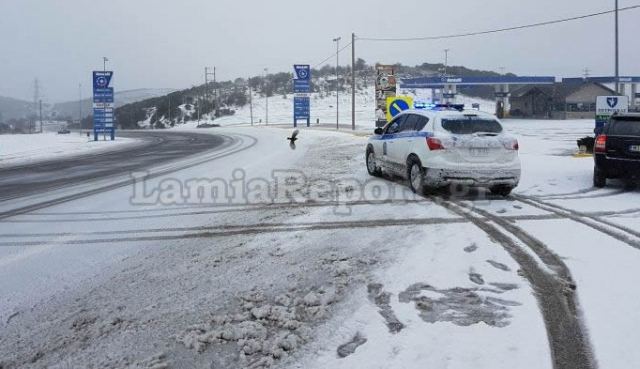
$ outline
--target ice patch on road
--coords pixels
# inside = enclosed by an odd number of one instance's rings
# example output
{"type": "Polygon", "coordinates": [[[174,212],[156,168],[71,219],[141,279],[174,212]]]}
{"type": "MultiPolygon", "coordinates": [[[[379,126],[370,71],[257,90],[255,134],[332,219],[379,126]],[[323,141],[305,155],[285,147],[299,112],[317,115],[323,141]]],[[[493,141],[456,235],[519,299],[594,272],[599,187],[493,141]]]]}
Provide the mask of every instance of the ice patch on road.
{"type": "Polygon", "coordinates": [[[367,342],[367,339],[358,332],[350,341],[344,344],[339,346],[337,350],[337,353],[340,358],[344,358],[354,353],[359,346],[361,346],[367,342]]]}
{"type": "Polygon", "coordinates": [[[478,247],[476,243],[471,244],[471,245],[464,248],[464,251],[468,253],[472,253],[478,250],[478,247]]]}
{"type": "Polygon", "coordinates": [[[383,317],[390,333],[398,333],[406,326],[401,322],[400,322],[395,313],[394,313],[390,304],[391,300],[391,294],[383,290],[383,285],[378,283],[372,283],[367,286],[368,294],[370,300],[375,303],[379,310],[380,315],[383,317]]]}
{"type": "Polygon", "coordinates": [[[473,268],[472,268],[469,273],[469,280],[478,285],[484,285],[485,283],[484,279],[483,279],[482,275],[474,271],[473,268]]]}
{"type": "Polygon", "coordinates": [[[487,260],[487,264],[488,263],[495,268],[503,271],[508,272],[512,270],[506,265],[492,260],[487,260]]]}
{"type": "Polygon", "coordinates": [[[504,327],[509,325],[511,317],[508,306],[520,306],[520,303],[491,297],[483,297],[478,289],[458,288],[439,290],[425,283],[417,283],[409,287],[399,295],[400,302],[405,303],[413,302],[421,317],[426,323],[449,322],[459,326],[469,326],[483,322],[489,326],[504,327]],[[436,299],[421,295],[421,291],[433,291],[441,293],[442,297],[436,299]]]}

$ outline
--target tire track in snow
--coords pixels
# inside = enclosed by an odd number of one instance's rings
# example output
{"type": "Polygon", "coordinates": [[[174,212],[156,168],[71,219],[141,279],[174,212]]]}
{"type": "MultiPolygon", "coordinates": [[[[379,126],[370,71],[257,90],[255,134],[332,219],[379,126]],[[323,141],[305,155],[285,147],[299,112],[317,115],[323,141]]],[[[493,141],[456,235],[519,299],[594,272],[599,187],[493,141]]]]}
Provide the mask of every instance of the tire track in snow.
{"type": "Polygon", "coordinates": [[[172,212],[176,210],[181,211],[188,208],[182,207],[172,207],[164,209],[161,208],[104,212],[71,212],[57,213],[53,212],[24,214],[33,217],[57,217],[54,219],[33,219],[11,220],[11,222],[18,223],[76,222],[80,220],[84,222],[95,221],[102,222],[112,220],[118,221],[125,220],[131,220],[173,217],[180,216],[204,215],[254,211],[263,211],[300,208],[335,207],[344,207],[374,205],[402,205],[418,203],[424,203],[424,200],[367,200],[343,202],[330,201],[324,202],[277,203],[265,205],[248,205],[244,204],[232,205],[225,204],[213,205],[191,206],[189,208],[205,209],[218,207],[222,209],[189,211],[181,212],[172,212]],[[137,215],[105,217],[60,218],[60,216],[79,215],[122,214],[131,214],[141,213],[146,215],[137,215]],[[166,212],[163,214],[145,214],[149,212],[166,212]]]}
{"type": "MultiPolygon", "coordinates": [[[[624,189],[620,189],[608,191],[604,191],[601,189],[591,187],[581,190],[573,192],[567,193],[555,194],[551,194],[536,196],[538,198],[548,200],[561,200],[582,199],[586,199],[601,198],[619,195],[628,192],[628,191],[624,189]],[[594,194],[593,192],[600,192],[594,194]]],[[[533,197],[532,195],[527,197],[533,197]]]]}
{"type": "Polygon", "coordinates": [[[640,250],[640,232],[631,229],[600,218],[596,215],[573,210],[538,199],[520,195],[512,195],[511,197],[518,201],[537,208],[580,223],[640,250]]]}
{"type": "MultiPolygon", "coordinates": [[[[60,241],[58,245],[78,245],[108,243],[157,241],[214,238],[234,236],[304,231],[335,230],[340,229],[359,229],[393,227],[407,227],[425,225],[467,223],[467,219],[461,218],[407,218],[403,219],[384,219],[357,221],[347,221],[304,223],[267,223],[251,225],[225,225],[206,228],[200,232],[172,235],[162,235],[130,237],[76,239],[65,241],[60,241]]],[[[39,240],[19,242],[7,241],[0,242],[0,247],[31,246],[39,246],[49,244],[49,240],[39,240]]],[[[141,230],[131,231],[97,232],[88,232],[83,235],[108,234],[135,234],[145,232],[141,230]]],[[[146,230],[154,233],[169,232],[165,229],[146,230]]],[[[34,237],[50,237],[52,234],[40,234],[34,237]]],[[[76,233],[67,233],[66,236],[76,235],[76,233]]],[[[29,237],[34,235],[18,235],[22,237],[29,237]]],[[[0,237],[9,237],[12,235],[0,235],[0,237]]]]}
{"type": "Polygon", "coordinates": [[[524,276],[530,283],[538,300],[548,336],[552,362],[554,369],[592,369],[597,367],[586,330],[580,319],[580,314],[575,296],[575,285],[568,268],[557,255],[552,252],[541,242],[507,220],[489,213],[461,203],[452,201],[433,201],[456,214],[468,220],[488,235],[502,246],[520,266],[524,276]],[[514,238],[532,250],[556,275],[550,274],[540,267],[534,258],[516,242],[514,238]],[[491,223],[499,225],[504,231],[497,227],[491,223]]]}

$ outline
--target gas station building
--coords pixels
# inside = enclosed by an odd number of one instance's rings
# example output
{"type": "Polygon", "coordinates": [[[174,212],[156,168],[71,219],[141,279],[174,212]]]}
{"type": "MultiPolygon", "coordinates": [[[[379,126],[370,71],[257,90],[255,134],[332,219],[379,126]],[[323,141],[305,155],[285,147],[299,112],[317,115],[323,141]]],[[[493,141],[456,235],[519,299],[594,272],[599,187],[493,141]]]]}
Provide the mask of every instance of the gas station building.
{"type": "MultiPolygon", "coordinates": [[[[439,77],[400,78],[399,87],[405,90],[428,89],[432,91],[431,97],[445,103],[454,103],[460,86],[492,86],[495,92],[496,108],[496,113],[499,117],[512,116],[565,119],[592,118],[595,114],[595,104],[596,96],[609,95],[616,95],[615,91],[606,85],[615,85],[615,77],[563,78],[560,83],[553,76],[506,76],[484,77],[439,77]]],[[[640,107],[638,103],[640,97],[637,86],[640,82],[640,77],[620,77],[618,94],[630,96],[630,109],[636,109],[640,107]]]]}

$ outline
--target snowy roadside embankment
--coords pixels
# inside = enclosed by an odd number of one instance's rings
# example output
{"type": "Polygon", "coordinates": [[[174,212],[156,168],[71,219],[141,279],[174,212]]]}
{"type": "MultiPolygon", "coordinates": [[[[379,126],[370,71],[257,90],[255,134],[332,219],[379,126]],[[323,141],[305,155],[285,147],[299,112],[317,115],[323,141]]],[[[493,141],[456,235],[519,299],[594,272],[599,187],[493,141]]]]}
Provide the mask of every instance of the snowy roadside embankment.
{"type": "Polygon", "coordinates": [[[139,141],[135,139],[118,137],[116,134],[116,141],[103,140],[97,141],[90,140],[86,135],[80,135],[77,131],[70,134],[62,135],[54,133],[30,134],[6,135],[0,135],[0,167],[4,167],[27,164],[39,161],[64,158],[72,156],[91,153],[91,154],[107,152],[113,150],[136,145],[139,141]]]}
{"type": "MultiPolygon", "coordinates": [[[[322,96],[312,93],[311,100],[311,126],[330,124],[335,126],[336,118],[336,102],[339,101],[339,115],[341,124],[351,125],[352,115],[352,109],[351,94],[342,92],[337,99],[334,91],[322,96]]],[[[210,119],[208,115],[204,115],[200,120],[202,124],[217,124],[221,126],[250,125],[252,115],[254,125],[263,125],[267,121],[266,110],[267,101],[265,97],[254,94],[252,110],[249,104],[242,107],[237,108],[234,115],[221,117],[214,120],[210,119]]],[[[356,94],[355,111],[356,125],[358,129],[369,131],[374,128],[376,104],[374,92],[360,91],[356,94]]],[[[268,99],[268,123],[272,125],[292,124],[293,116],[293,95],[283,95],[273,96],[268,99]]],[[[474,103],[480,104],[480,110],[491,113],[495,112],[495,102],[467,96],[460,95],[457,100],[470,109],[474,103]]],[[[430,95],[425,94],[429,91],[417,91],[416,94],[406,93],[419,101],[430,101],[430,95]]],[[[194,121],[190,121],[177,127],[194,128],[198,123],[194,121]]],[[[195,119],[195,112],[187,112],[191,119],[195,119]]],[[[138,122],[142,126],[149,126],[149,121],[138,122]]],[[[305,125],[300,120],[299,125],[305,125]]]]}

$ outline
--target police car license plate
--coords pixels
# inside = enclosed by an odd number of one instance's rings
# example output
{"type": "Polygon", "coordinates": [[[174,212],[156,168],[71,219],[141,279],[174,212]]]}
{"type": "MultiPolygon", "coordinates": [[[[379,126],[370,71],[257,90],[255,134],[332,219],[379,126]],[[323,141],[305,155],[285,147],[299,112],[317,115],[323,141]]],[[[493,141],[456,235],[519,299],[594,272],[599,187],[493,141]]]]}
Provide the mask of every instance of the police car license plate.
{"type": "Polygon", "coordinates": [[[487,148],[470,148],[470,153],[472,156],[479,157],[483,157],[488,156],[489,152],[489,149],[487,148]]]}
{"type": "Polygon", "coordinates": [[[640,152],[640,145],[632,145],[629,147],[629,151],[634,152],[640,152]]]}

